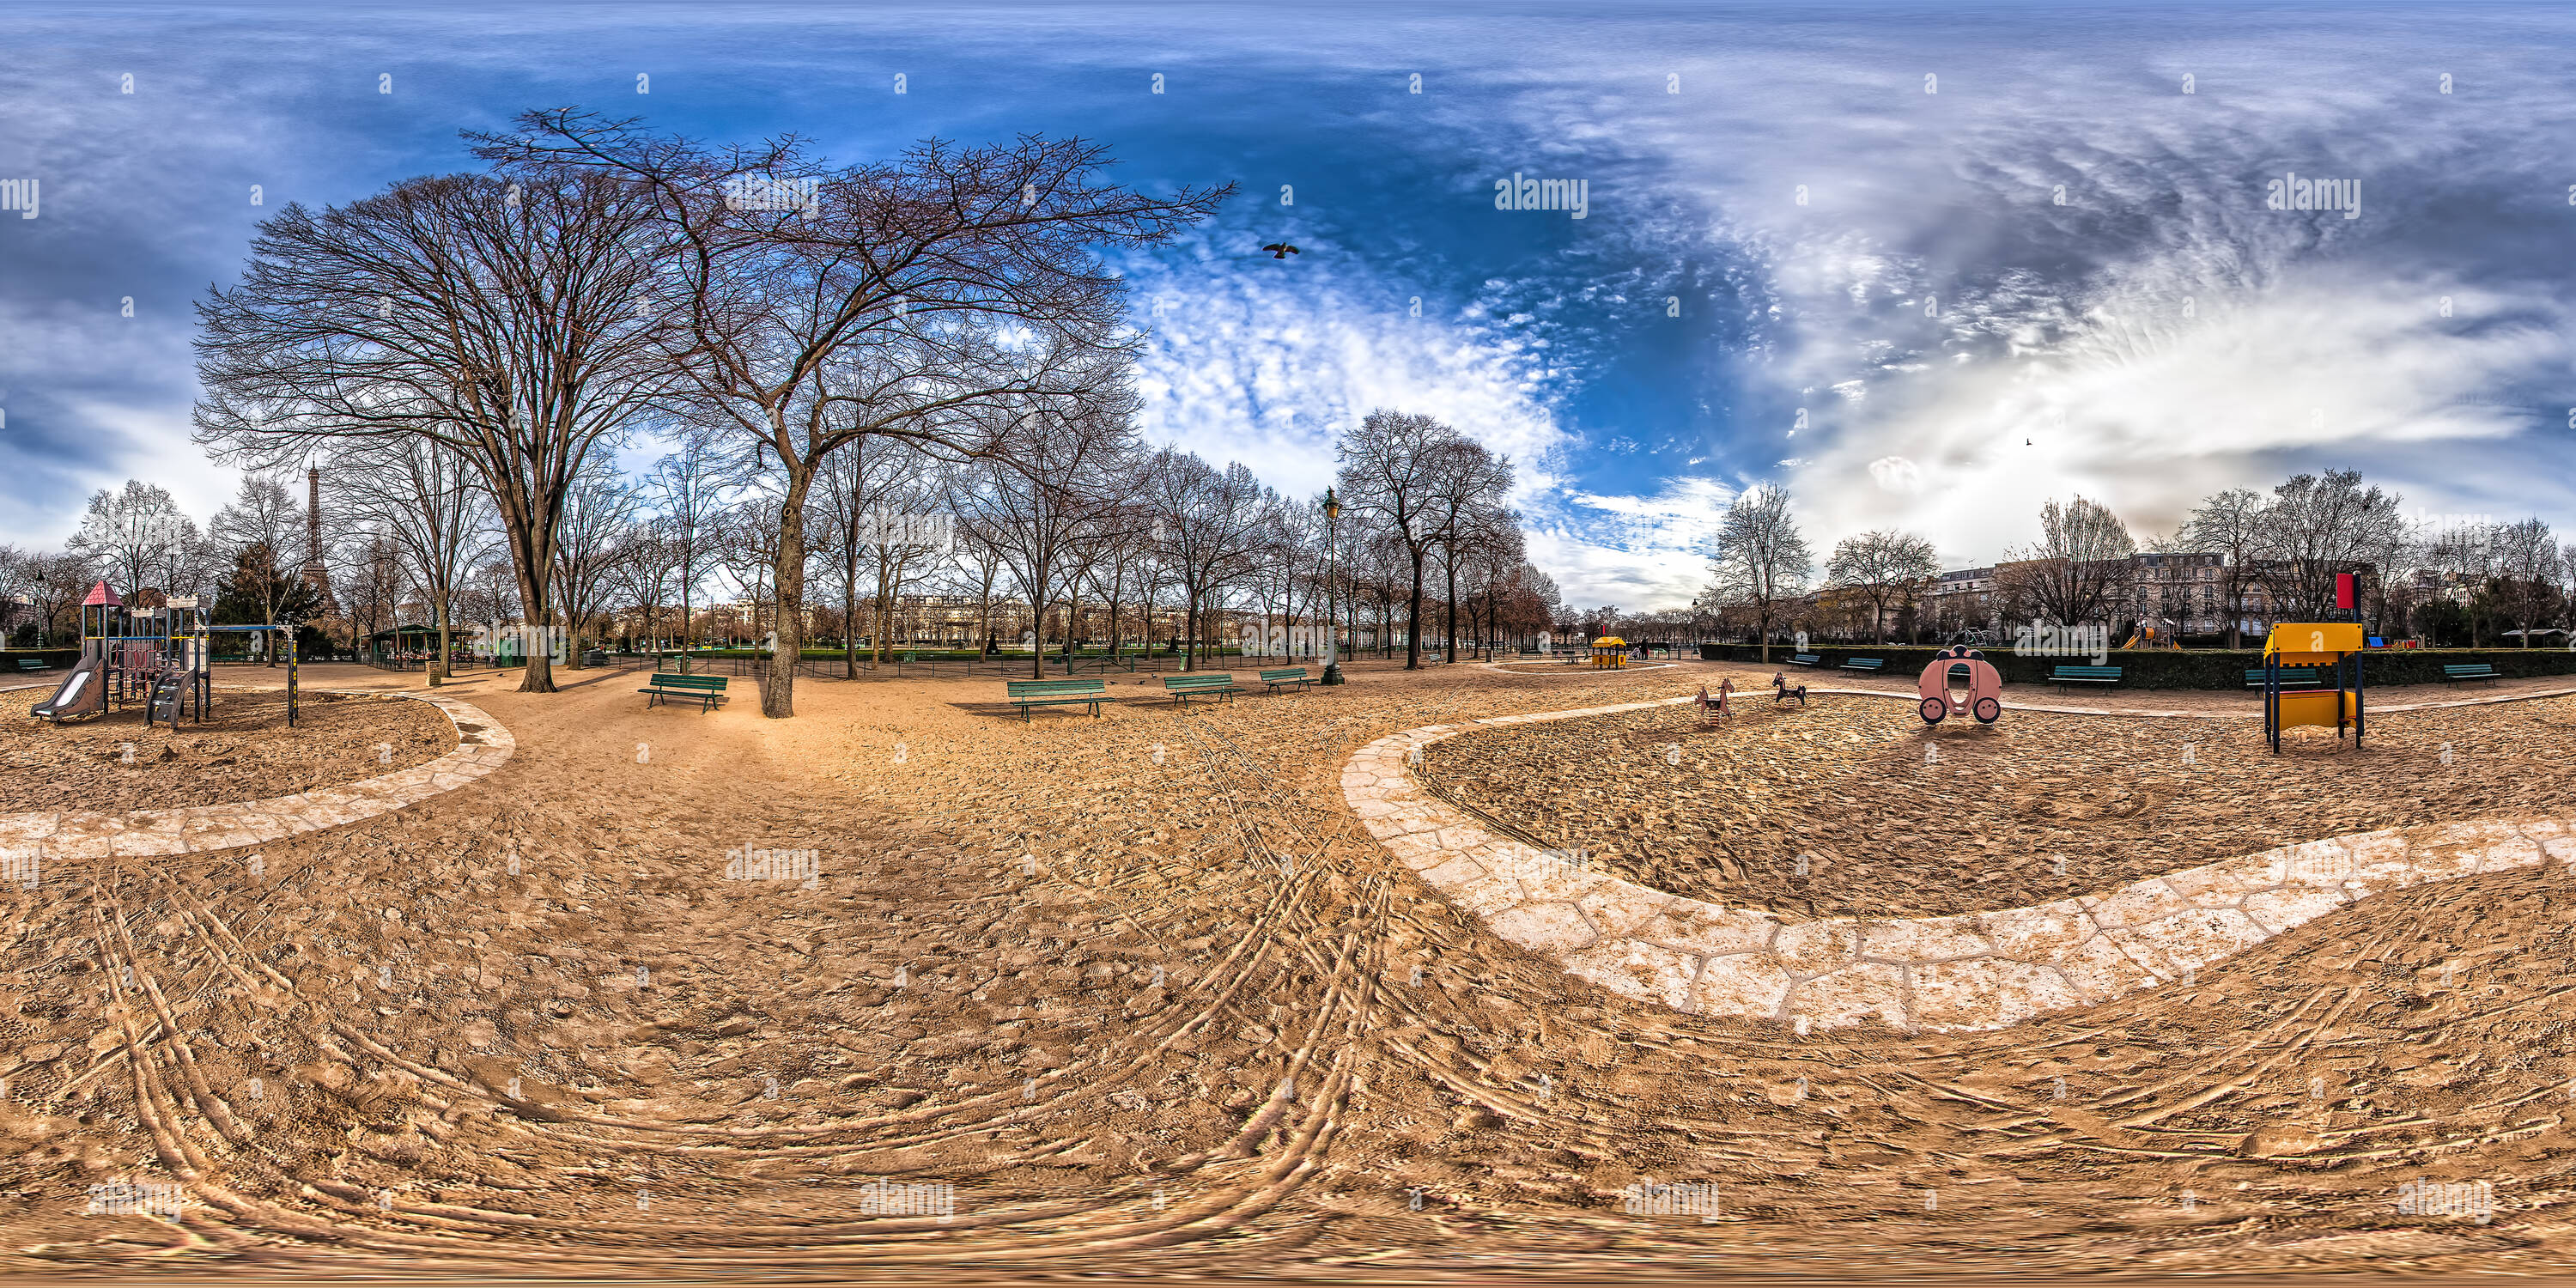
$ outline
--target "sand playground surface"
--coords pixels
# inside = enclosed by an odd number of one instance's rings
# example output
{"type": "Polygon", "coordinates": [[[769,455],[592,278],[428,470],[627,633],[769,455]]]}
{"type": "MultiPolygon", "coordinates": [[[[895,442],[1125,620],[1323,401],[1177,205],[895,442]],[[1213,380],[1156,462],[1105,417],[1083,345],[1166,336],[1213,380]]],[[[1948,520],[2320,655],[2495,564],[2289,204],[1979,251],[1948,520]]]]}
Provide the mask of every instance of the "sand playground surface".
{"type": "MultiPolygon", "coordinates": [[[[564,671],[560,694],[516,694],[514,673],[447,686],[515,736],[516,755],[490,776],[351,825],[208,854],[58,861],[0,901],[0,1270],[20,1275],[185,1273],[852,1278],[1176,1274],[1488,1280],[1499,1274],[1925,1278],[1925,1272],[2272,1276],[2366,1270],[2546,1277],[2576,1268],[2570,869],[2554,863],[2381,893],[2168,985],[1991,1032],[1939,1035],[1698,1016],[1612,994],[1504,941],[1392,859],[1342,802],[1343,767],[1361,746],[1403,729],[1767,684],[1769,669],[1700,663],[1555,681],[1463,664],[1413,675],[1367,660],[1343,687],[1178,711],[1152,688],[1117,685],[1104,715],[1009,713],[999,679],[800,681],[797,720],[763,721],[747,678],[719,711],[645,707],[635,675],[564,671]]],[[[2465,695],[2385,689],[2360,756],[2299,739],[2274,761],[2239,695],[2080,694],[2086,707],[2236,713],[2218,721],[2008,712],[1996,730],[1924,736],[1908,702],[1842,694],[1702,732],[1691,707],[1465,734],[1429,750],[1424,780],[1520,831],[1593,851],[1634,879],[1797,915],[1892,915],[2015,904],[2294,840],[2413,820],[2565,809],[2568,698],[2398,711],[2465,695]]],[[[355,701],[308,708],[336,752],[232,751],[268,759],[233,800],[378,773],[375,744],[411,728],[424,761],[455,737],[427,706],[355,701]]],[[[315,688],[412,690],[421,678],[316,666],[315,688]]],[[[10,791],[60,791],[53,771],[11,760],[10,791]]],[[[85,730],[91,792],[122,790],[85,730]]]]}

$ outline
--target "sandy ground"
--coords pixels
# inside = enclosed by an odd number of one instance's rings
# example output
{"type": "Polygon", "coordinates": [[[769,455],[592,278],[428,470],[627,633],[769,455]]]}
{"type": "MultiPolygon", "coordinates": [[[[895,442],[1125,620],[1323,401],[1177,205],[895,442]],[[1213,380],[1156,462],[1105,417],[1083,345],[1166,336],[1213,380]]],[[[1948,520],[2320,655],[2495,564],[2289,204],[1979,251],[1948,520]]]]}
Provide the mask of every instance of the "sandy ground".
{"type": "Polygon", "coordinates": [[[1715,903],[1810,917],[1919,917],[2030,906],[2296,841],[2450,820],[2576,814],[2576,698],[2381,713],[2357,750],[2329,729],[2293,728],[2274,757],[2254,720],[2124,719],[2018,711],[1991,727],[1923,724],[1909,705],[1872,698],[1818,694],[1804,708],[1759,698],[1714,727],[1691,706],[1479,731],[1429,748],[1421,773],[1442,795],[1546,848],[1581,849],[1615,876],[1715,903]]]}
{"type": "MultiPolygon", "coordinates": [[[[1558,683],[1467,667],[1408,677],[1363,662],[1347,687],[1180,711],[1139,686],[1103,715],[1009,716],[998,679],[800,684],[799,720],[763,722],[749,697],[717,712],[645,708],[632,677],[569,674],[566,693],[522,696],[491,676],[453,686],[514,731],[520,751],[501,773],[386,817],[265,847],[257,877],[242,853],[50,868],[39,890],[0,889],[0,1270],[48,1273],[869,1276],[1293,1275],[1338,1281],[1572,1274],[1701,1281],[1728,1274],[1911,1279],[1938,1273],[2248,1275],[2369,1270],[2545,1275],[2571,1268],[2569,932],[2576,879],[2552,866],[2391,893],[2267,942],[2180,986],[1990,1034],[1920,1038],[1697,1018],[1609,996],[1503,944],[1395,865],[1337,803],[1340,762],[1365,741],[1413,725],[1682,694],[1720,671],[1706,665],[1558,683]],[[96,1183],[185,1184],[185,1221],[83,1212],[96,1183]],[[2398,1213],[2399,1186],[2422,1179],[2485,1186],[2494,1219],[2398,1213]],[[1624,1212],[1630,1185],[1715,1185],[1709,1217],[1624,1212]],[[727,880],[728,852],[786,880],[727,880]]],[[[315,683],[419,684],[357,671],[315,683]]]]}
{"type": "Polygon", "coordinates": [[[204,724],[183,718],[176,731],[165,725],[146,726],[139,704],[92,719],[58,724],[32,718],[26,711],[52,689],[0,701],[0,813],[74,809],[119,812],[177,808],[285,795],[396,772],[428,762],[457,746],[455,730],[441,713],[420,703],[354,699],[306,690],[301,697],[298,724],[289,731],[283,692],[236,686],[229,671],[216,687],[204,724]]]}

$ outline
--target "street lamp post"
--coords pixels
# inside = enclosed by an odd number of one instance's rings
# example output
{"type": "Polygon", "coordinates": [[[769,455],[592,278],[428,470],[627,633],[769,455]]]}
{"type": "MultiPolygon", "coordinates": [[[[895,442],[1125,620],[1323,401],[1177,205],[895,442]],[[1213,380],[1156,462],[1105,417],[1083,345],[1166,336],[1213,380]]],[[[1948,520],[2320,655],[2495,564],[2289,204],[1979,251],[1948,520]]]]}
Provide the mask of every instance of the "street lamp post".
{"type": "Polygon", "coordinates": [[[1320,683],[1325,686],[1337,686],[1346,683],[1334,651],[1338,625],[1335,587],[1338,571],[1337,523],[1340,506],[1335,490],[1328,486],[1324,504],[1328,525],[1327,615],[1324,656],[1324,668],[1320,683]]]}

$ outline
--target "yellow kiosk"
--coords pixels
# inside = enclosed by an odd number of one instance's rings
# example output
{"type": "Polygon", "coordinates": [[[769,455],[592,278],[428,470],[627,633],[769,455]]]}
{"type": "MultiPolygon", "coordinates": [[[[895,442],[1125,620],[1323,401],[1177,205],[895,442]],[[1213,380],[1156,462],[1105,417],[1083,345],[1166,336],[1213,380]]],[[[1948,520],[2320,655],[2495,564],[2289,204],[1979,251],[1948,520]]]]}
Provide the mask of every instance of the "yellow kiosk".
{"type": "Polygon", "coordinates": [[[1609,636],[1597,638],[1591,645],[1591,666],[1601,669],[1624,669],[1627,658],[1627,647],[1621,638],[1609,636]]]}
{"type": "Polygon", "coordinates": [[[2367,643],[2364,625],[2353,623],[2284,623],[2273,626],[2264,648],[2264,697],[2265,733],[2273,754],[2279,754],[2283,728],[2307,725],[2336,728],[2339,740],[2348,726],[2358,749],[2364,732],[2363,656],[2367,643]],[[2317,667],[2321,686],[2314,689],[2283,690],[2281,672],[2283,666],[2317,667]]]}

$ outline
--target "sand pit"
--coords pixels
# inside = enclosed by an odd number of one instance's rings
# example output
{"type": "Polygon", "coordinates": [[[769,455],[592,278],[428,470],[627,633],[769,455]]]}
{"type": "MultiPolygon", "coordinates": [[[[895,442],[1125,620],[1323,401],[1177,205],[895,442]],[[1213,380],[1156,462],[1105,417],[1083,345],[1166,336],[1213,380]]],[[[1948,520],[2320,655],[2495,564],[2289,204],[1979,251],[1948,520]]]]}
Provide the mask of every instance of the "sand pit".
{"type": "Polygon", "coordinates": [[[456,747],[456,730],[438,710],[424,704],[307,691],[302,697],[300,722],[289,729],[283,690],[216,686],[207,723],[145,726],[139,705],[91,720],[54,725],[26,714],[34,699],[15,693],[0,711],[0,813],[72,809],[114,813],[247,801],[339,785],[418,767],[456,747]]]}
{"type": "MultiPolygon", "coordinates": [[[[1344,687],[1177,712],[1153,701],[1025,727],[999,706],[1001,679],[798,684],[798,719],[767,723],[747,700],[710,714],[645,709],[631,679],[560,672],[567,693],[514,694],[510,676],[453,686],[520,739],[506,769],[384,816],[265,844],[259,879],[236,853],[60,865],[37,892],[2,886],[0,1165],[18,1196],[1,1216],[0,1267],[27,1276],[244,1266],[355,1278],[440,1266],[456,1274],[807,1278],[1242,1275],[1490,1281],[1498,1273],[1718,1277],[1808,1269],[1919,1282],[1928,1246],[1948,1272],[2236,1274],[2349,1268],[2401,1256],[2428,1272],[2545,1275],[2573,1267],[2566,1131],[2569,874],[2529,867],[2378,894],[2167,986],[1993,1034],[1893,1034],[1872,1024],[1810,1033],[1628,1000],[1504,940],[1397,864],[1341,800],[1353,753],[1398,730],[1689,693],[1707,669],[1540,684],[1467,666],[1409,676],[1367,660],[1344,687]],[[2494,1224],[2396,1216],[2399,1184],[2490,1179],[2494,1224]],[[187,1225],[83,1213],[93,1184],[180,1184],[187,1225]],[[819,882],[728,880],[725,855],[743,845],[816,851],[819,882]],[[1623,1197],[1643,1183],[1720,1186],[1724,1217],[1635,1214],[1623,1197]],[[936,1186],[954,1220],[888,1216],[867,1185],[936,1186]]],[[[327,684],[404,683],[354,671],[327,684]]]]}
{"type": "Polygon", "coordinates": [[[1933,916],[2021,907],[2094,892],[2256,850],[2335,835],[2491,816],[2563,814],[2576,807],[2576,782],[2562,768],[2576,748],[2576,697],[2374,715],[2364,748],[2338,750],[2331,731],[2293,730],[2278,758],[2262,746],[2258,722],[2082,716],[2016,710],[1991,729],[1925,728],[1906,707],[1885,700],[1825,695],[1803,709],[1754,701],[1721,726],[1702,727],[1696,707],[1680,706],[1592,719],[1479,730],[1426,748],[1420,775],[1437,793],[1543,848],[1584,849],[1602,870],[1645,886],[1722,905],[1760,907],[1788,918],[1933,916]]]}

